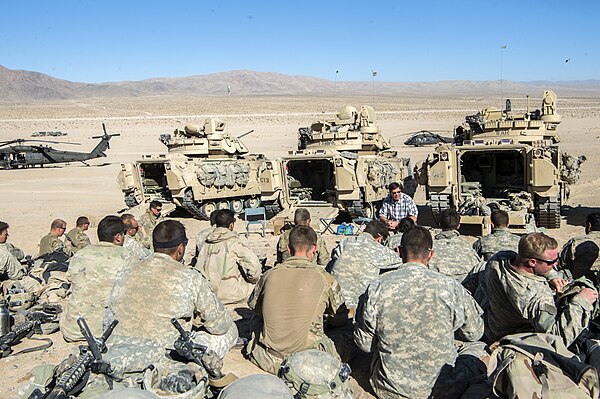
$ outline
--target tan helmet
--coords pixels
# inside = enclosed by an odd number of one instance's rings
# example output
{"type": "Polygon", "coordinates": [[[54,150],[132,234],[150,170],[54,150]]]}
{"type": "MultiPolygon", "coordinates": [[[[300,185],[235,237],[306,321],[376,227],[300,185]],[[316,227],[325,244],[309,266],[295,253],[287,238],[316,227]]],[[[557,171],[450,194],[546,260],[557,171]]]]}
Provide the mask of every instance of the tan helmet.
{"type": "Polygon", "coordinates": [[[258,374],[244,377],[237,380],[229,385],[219,393],[218,399],[236,399],[240,398],[249,399],[294,399],[294,395],[282,380],[270,374],[258,374]]]}
{"type": "Polygon", "coordinates": [[[207,392],[208,384],[208,378],[204,370],[200,367],[193,363],[186,364],[180,363],[174,363],[174,364],[162,367],[156,367],[152,366],[144,371],[143,380],[143,387],[160,398],[179,399],[183,399],[204,398],[207,392]]]}

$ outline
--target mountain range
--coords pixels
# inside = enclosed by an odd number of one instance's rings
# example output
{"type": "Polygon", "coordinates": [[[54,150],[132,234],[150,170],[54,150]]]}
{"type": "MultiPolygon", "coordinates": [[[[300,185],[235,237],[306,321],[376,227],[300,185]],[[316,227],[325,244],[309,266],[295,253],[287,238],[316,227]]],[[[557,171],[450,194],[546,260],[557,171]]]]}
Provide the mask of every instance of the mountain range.
{"type": "Polygon", "coordinates": [[[338,95],[360,95],[371,96],[374,84],[377,95],[416,97],[470,95],[478,96],[497,95],[502,90],[506,95],[515,94],[523,96],[527,94],[537,95],[545,89],[553,89],[562,97],[568,96],[583,97],[600,97],[600,80],[561,81],[557,82],[545,81],[516,82],[512,81],[475,81],[459,80],[428,82],[403,82],[361,81],[357,82],[339,81],[335,82],[324,79],[306,76],[295,76],[278,73],[240,70],[184,77],[164,78],[154,78],[137,81],[94,83],[71,82],[37,72],[21,70],[11,70],[0,65],[0,102],[24,102],[66,99],[132,97],[187,94],[192,95],[227,95],[227,87],[231,87],[231,95],[252,96],[268,95],[311,96],[330,95],[335,90],[338,95]]]}

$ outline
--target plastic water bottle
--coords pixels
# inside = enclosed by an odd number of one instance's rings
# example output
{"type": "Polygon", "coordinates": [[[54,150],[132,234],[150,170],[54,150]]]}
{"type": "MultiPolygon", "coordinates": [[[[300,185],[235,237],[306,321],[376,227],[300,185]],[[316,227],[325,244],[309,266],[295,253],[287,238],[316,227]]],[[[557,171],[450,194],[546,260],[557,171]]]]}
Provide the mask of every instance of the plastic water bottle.
{"type": "Polygon", "coordinates": [[[8,309],[7,301],[5,300],[0,300],[0,336],[4,336],[10,332],[10,313],[8,309]]]}

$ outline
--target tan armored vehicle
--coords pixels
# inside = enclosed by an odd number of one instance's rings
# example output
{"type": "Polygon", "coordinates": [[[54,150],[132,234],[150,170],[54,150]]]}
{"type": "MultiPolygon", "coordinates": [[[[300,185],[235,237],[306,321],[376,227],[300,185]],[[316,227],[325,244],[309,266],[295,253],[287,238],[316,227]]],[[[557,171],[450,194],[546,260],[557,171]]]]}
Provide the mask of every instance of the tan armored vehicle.
{"type": "Polygon", "coordinates": [[[528,99],[525,113],[512,113],[510,99],[506,103],[506,110],[489,108],[467,117],[465,123],[455,129],[454,144],[441,144],[418,168],[418,183],[426,186],[426,193],[435,218],[446,208],[456,208],[462,215],[461,224],[488,224],[491,212],[495,207],[509,212],[511,226],[516,228],[531,225],[533,216],[538,227],[559,228],[561,223],[561,204],[568,194],[568,184],[574,184],[579,178],[579,166],[585,157],[576,158],[560,152],[558,130],[561,119],[556,112],[556,94],[549,90],[544,92],[541,109],[530,112],[528,99]]]}
{"type": "Polygon", "coordinates": [[[397,151],[391,151],[389,142],[382,134],[376,123],[374,109],[369,106],[363,106],[359,111],[351,106],[346,106],[339,111],[334,119],[313,123],[310,128],[300,128],[298,149],[279,159],[279,163],[271,162],[266,163],[268,169],[261,174],[262,201],[272,215],[283,209],[295,207],[316,207],[329,206],[348,213],[353,217],[372,217],[384,198],[388,195],[387,185],[395,181],[405,185],[405,190],[413,194],[416,186],[412,177],[409,158],[397,158],[397,151]]]}
{"type": "Polygon", "coordinates": [[[162,134],[159,139],[167,146],[168,153],[160,155],[144,155],[140,161],[123,164],[117,180],[119,185],[125,196],[125,203],[130,207],[155,199],[172,202],[177,206],[186,210],[195,217],[206,220],[215,209],[231,209],[238,214],[248,207],[258,207],[260,203],[260,190],[258,178],[258,170],[265,160],[262,155],[248,154],[248,148],[238,139],[244,136],[234,137],[225,132],[225,123],[208,117],[202,127],[191,125],[185,126],[184,130],[175,130],[173,134],[162,134]]]}

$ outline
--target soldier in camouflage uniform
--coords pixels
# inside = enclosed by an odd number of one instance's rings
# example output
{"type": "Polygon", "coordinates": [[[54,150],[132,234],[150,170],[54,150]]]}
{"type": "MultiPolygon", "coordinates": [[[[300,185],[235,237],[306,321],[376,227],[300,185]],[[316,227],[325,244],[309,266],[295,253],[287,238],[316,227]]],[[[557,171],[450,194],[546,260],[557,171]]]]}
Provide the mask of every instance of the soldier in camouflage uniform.
{"type": "Polygon", "coordinates": [[[491,218],[492,230],[491,234],[480,238],[473,244],[473,248],[481,258],[486,261],[490,259],[494,254],[500,251],[518,251],[518,244],[520,237],[517,235],[512,233],[508,230],[509,216],[507,212],[502,210],[497,210],[492,213],[491,218]]]}
{"type": "Polygon", "coordinates": [[[427,265],[432,255],[432,238],[428,230],[419,226],[414,226],[403,234],[401,245],[403,264],[399,269],[385,274],[370,284],[365,294],[361,297],[355,318],[356,328],[354,334],[355,343],[365,352],[373,351],[373,358],[370,383],[379,398],[392,398],[407,397],[414,398],[439,397],[450,398],[459,397],[466,388],[470,379],[485,372],[485,365],[480,359],[484,354],[484,345],[477,341],[483,334],[482,311],[468,292],[452,278],[430,270],[427,265]],[[464,341],[458,350],[454,338],[464,341]]]}
{"type": "Polygon", "coordinates": [[[140,217],[139,222],[140,227],[138,234],[138,239],[146,248],[151,249],[152,240],[152,236],[153,230],[157,224],[163,220],[161,213],[162,209],[162,204],[159,200],[154,200],[150,202],[148,210],[140,217]]]}
{"type": "MultiPolygon", "coordinates": [[[[277,263],[281,263],[290,257],[289,246],[289,236],[291,229],[288,229],[281,234],[277,244],[277,263]]],[[[318,250],[316,258],[313,260],[319,265],[325,267],[329,261],[329,253],[324,240],[321,234],[315,230],[317,237],[317,244],[318,250]]],[[[294,226],[300,225],[311,226],[311,216],[308,210],[304,208],[299,208],[295,211],[294,218],[294,226]]]]}
{"type": "Polygon", "coordinates": [[[66,246],[74,253],[75,253],[90,244],[90,239],[85,233],[89,228],[90,222],[88,218],[84,216],[80,216],[76,222],[76,227],[71,230],[65,235],[66,241],[66,246]]]}
{"type": "Polygon", "coordinates": [[[519,254],[509,251],[496,254],[488,264],[485,273],[485,291],[488,303],[485,316],[486,322],[485,336],[488,342],[493,342],[508,334],[527,332],[551,333],[562,337],[567,347],[588,327],[597,293],[594,289],[584,288],[562,307],[557,308],[553,291],[550,287],[548,279],[558,259],[558,246],[556,240],[542,233],[531,233],[519,239],[519,254]]]}
{"type": "Polygon", "coordinates": [[[124,232],[124,224],[118,216],[107,216],[100,221],[97,231],[99,241],[99,245],[90,245],[79,251],[75,255],[70,261],[67,277],[71,282],[71,291],[63,310],[60,322],[60,328],[64,338],[68,342],[85,340],[77,323],[78,318],[85,317],[92,333],[97,337],[102,335],[104,314],[114,281],[137,260],[127,249],[123,248],[124,232]]]}
{"type": "Polygon", "coordinates": [[[574,278],[578,278],[584,276],[593,281],[597,287],[600,282],[598,278],[598,272],[600,269],[600,213],[591,213],[586,218],[585,231],[586,235],[570,239],[560,252],[560,268],[570,270],[574,278]]]}
{"type": "Polygon", "coordinates": [[[23,277],[27,272],[27,267],[20,262],[25,256],[23,252],[12,244],[7,242],[9,235],[9,224],[0,221],[0,278],[6,277],[11,280],[17,280],[23,277]]]}
{"type": "Polygon", "coordinates": [[[209,235],[215,231],[216,227],[216,217],[219,212],[212,212],[210,215],[210,227],[202,230],[196,235],[196,248],[195,255],[191,261],[191,265],[194,266],[197,264],[198,258],[203,246],[206,244],[206,240],[209,235]]]}
{"type": "Polygon", "coordinates": [[[469,243],[461,238],[458,230],[460,226],[460,215],[455,209],[446,209],[441,213],[440,224],[443,231],[436,235],[433,244],[434,254],[429,263],[429,268],[451,277],[460,283],[462,283],[470,272],[478,266],[481,260],[469,243]]]}
{"type": "Polygon", "coordinates": [[[375,220],[368,223],[361,235],[344,238],[332,252],[331,267],[328,267],[328,271],[335,276],[341,287],[345,302],[348,307],[356,308],[359,296],[363,293],[370,282],[379,276],[381,270],[398,268],[402,261],[396,252],[382,245],[382,241],[388,237],[388,229],[385,223],[375,220]]]}
{"type": "Polygon", "coordinates": [[[235,343],[238,337],[238,331],[229,314],[214,293],[205,277],[199,271],[186,267],[182,262],[188,240],[183,226],[179,221],[168,220],[158,224],[153,233],[153,244],[155,252],[152,256],[134,265],[120,278],[116,280],[109,300],[109,307],[105,319],[105,326],[115,318],[119,322],[109,340],[107,358],[114,361],[117,374],[141,372],[149,365],[165,362],[165,348],[172,348],[179,334],[170,321],[175,317],[188,332],[193,327],[201,330],[195,332],[194,341],[207,347],[222,359],[235,343]]]}
{"type": "Polygon", "coordinates": [[[385,246],[393,250],[394,250],[400,246],[402,234],[410,228],[415,225],[415,221],[410,217],[406,217],[401,219],[398,225],[396,230],[394,230],[394,234],[391,234],[385,242],[385,246]]]}
{"type": "Polygon", "coordinates": [[[144,246],[137,240],[134,238],[139,230],[139,223],[132,214],[126,214],[128,213],[121,215],[121,220],[123,221],[125,228],[125,235],[123,247],[127,249],[135,256],[140,260],[142,260],[150,256],[152,252],[144,246]]]}
{"type": "Polygon", "coordinates": [[[281,363],[290,354],[307,349],[318,349],[338,356],[334,344],[324,333],[323,314],[329,315],[328,324],[335,327],[346,325],[348,310],[343,302],[340,288],[335,278],[312,262],[317,255],[316,234],[309,226],[298,225],[290,233],[289,245],[293,255],[283,263],[267,271],[259,281],[248,303],[259,317],[254,319],[256,323],[252,339],[247,348],[250,360],[264,370],[274,374],[278,370],[281,363]]]}
{"type": "Polygon", "coordinates": [[[62,251],[70,255],[72,254],[71,251],[66,248],[64,243],[61,239],[65,232],[67,225],[65,221],[60,219],[57,219],[52,222],[51,227],[50,233],[45,236],[40,240],[39,247],[39,252],[38,257],[48,253],[51,253],[57,251],[62,251]]]}
{"type": "Polygon", "coordinates": [[[199,253],[197,267],[203,271],[220,300],[225,304],[229,304],[247,300],[253,290],[256,283],[262,274],[262,267],[258,257],[248,246],[239,239],[237,233],[233,231],[235,219],[234,213],[227,209],[217,210],[215,230],[207,236],[205,244],[199,253]]]}

